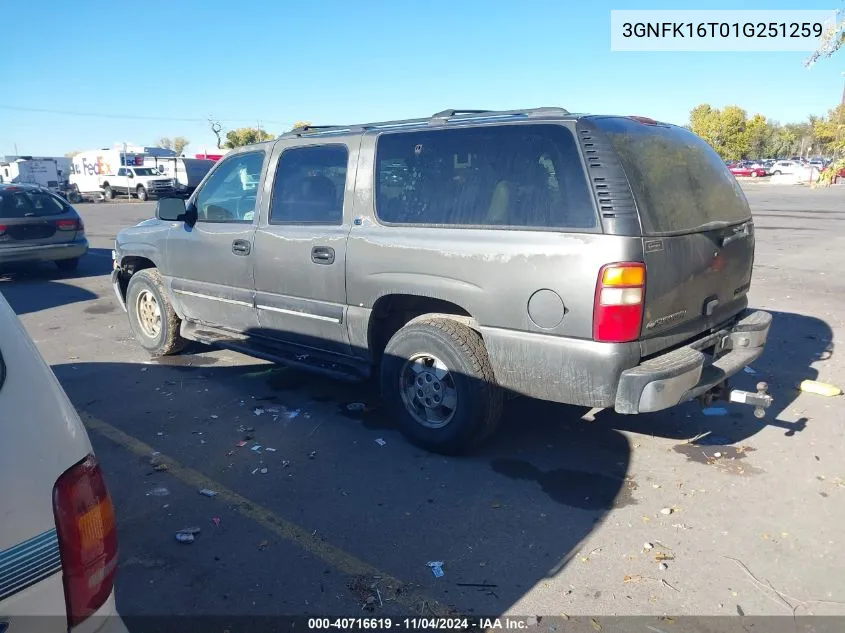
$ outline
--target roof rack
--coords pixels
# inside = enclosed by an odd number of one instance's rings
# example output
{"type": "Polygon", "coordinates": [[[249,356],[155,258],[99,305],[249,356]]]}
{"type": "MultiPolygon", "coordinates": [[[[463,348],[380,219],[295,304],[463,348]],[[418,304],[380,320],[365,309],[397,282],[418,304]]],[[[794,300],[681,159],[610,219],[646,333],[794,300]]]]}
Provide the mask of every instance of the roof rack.
{"type": "Polygon", "coordinates": [[[565,116],[571,113],[562,107],[539,107],[541,108],[502,111],[474,109],[447,109],[436,113],[428,118],[388,121],[354,125],[326,125],[320,126],[312,125],[300,126],[280,135],[278,138],[286,138],[308,136],[354,133],[368,130],[420,125],[441,125],[451,122],[456,122],[480,120],[510,118],[539,118],[553,116],[565,116]]]}

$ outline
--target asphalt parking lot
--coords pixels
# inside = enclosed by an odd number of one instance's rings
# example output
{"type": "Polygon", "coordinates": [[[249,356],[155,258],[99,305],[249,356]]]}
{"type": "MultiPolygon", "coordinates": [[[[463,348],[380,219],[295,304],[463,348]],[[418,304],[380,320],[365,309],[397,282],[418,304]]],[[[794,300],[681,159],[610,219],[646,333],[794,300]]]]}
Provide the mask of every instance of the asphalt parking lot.
{"type": "Polygon", "coordinates": [[[111,246],[117,230],[153,215],[153,203],[79,204],[93,248],[74,275],[60,274],[52,266],[2,271],[0,286],[86,422],[117,507],[121,553],[117,600],[122,615],[218,614],[387,615],[448,612],[531,615],[733,614],[845,614],[845,534],[845,418],[842,399],[799,393],[796,386],[807,377],[845,386],[845,367],[835,360],[845,321],[845,186],[818,190],[744,183],[757,222],[757,253],[750,302],[776,316],[766,354],[737,384],[749,388],[763,378],[776,400],[764,421],[755,418],[750,408],[727,403],[727,416],[705,416],[694,403],[661,414],[624,417],[603,411],[594,422],[582,422],[580,409],[521,399],[509,401],[502,432],[478,453],[465,459],[436,457],[407,445],[365,387],[338,383],[234,354],[194,345],[178,356],[152,362],[134,341],[109,284],[111,246]],[[202,529],[193,544],[177,543],[174,532],[193,525],[202,529]],[[428,561],[443,561],[444,577],[435,578],[428,561]],[[367,404],[364,413],[346,410],[353,401],[367,404]],[[710,435],[695,446],[688,439],[708,431],[710,435]],[[198,494],[203,487],[218,492],[213,498],[198,494]]]}

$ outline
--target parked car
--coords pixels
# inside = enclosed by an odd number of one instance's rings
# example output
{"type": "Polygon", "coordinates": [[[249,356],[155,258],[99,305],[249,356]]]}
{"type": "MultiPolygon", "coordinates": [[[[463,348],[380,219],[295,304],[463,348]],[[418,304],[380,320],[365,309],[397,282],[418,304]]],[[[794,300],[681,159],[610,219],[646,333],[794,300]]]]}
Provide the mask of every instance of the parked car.
{"type": "Polygon", "coordinates": [[[5,483],[0,499],[0,630],[18,631],[120,633],[128,631],[116,611],[113,589],[118,556],[114,510],[104,478],[85,429],[70,401],[8,304],[0,294],[0,408],[4,424],[0,425],[0,476],[5,483]]]}
{"type": "Polygon", "coordinates": [[[802,165],[799,162],[791,160],[781,160],[774,163],[771,169],[773,175],[790,174],[797,174],[799,171],[804,169],[802,165]]]}
{"type": "Polygon", "coordinates": [[[755,178],[765,176],[769,174],[765,168],[757,166],[754,167],[742,164],[736,164],[729,167],[730,172],[736,176],[745,177],[750,177],[755,178]]]}
{"type": "Polygon", "coordinates": [[[146,155],[114,150],[105,149],[81,152],[73,156],[70,183],[76,194],[101,194],[109,201],[116,195],[135,196],[140,200],[173,195],[175,191],[175,183],[173,178],[165,177],[154,168],[144,166],[146,155]]]}
{"type": "MultiPolygon", "coordinates": [[[[659,411],[694,398],[728,397],[725,380],[761,355],[772,320],[768,313],[747,311],[754,252],[754,223],[742,189],[710,146],[686,129],[643,118],[575,115],[559,108],[501,112],[443,112],[426,119],[336,128],[296,129],[274,141],[235,149],[217,164],[191,198],[159,200],[155,218],[119,232],[115,241],[113,286],[139,344],[155,357],[176,353],[191,339],[338,376],[379,377],[383,395],[405,434],[415,443],[437,452],[457,453],[492,435],[498,425],[504,392],[629,414],[659,411]]],[[[765,394],[744,397],[762,414],[769,398],[765,394]]]]}
{"type": "Polygon", "coordinates": [[[88,251],[89,245],[85,234],[83,221],[75,209],[63,198],[42,187],[31,185],[16,185],[0,184],[0,264],[53,261],[60,270],[71,271],[76,269],[80,260],[88,251]]]}
{"type": "Polygon", "coordinates": [[[177,194],[188,196],[193,192],[214,164],[215,161],[192,158],[176,157],[146,156],[144,160],[145,166],[153,168],[162,175],[173,180],[177,194]]]}

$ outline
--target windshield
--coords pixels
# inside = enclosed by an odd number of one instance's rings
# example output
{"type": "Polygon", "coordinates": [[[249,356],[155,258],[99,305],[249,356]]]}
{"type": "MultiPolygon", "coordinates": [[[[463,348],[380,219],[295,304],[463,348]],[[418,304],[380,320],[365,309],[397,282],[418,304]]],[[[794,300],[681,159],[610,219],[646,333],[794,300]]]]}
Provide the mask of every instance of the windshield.
{"type": "Polygon", "coordinates": [[[607,134],[625,170],[639,210],[644,234],[651,235],[695,232],[715,223],[730,225],[748,220],[751,216],[747,201],[738,183],[717,153],[702,139],[684,128],[662,125],[646,125],[628,118],[598,118],[599,125],[607,134]]]}
{"type": "Polygon", "coordinates": [[[0,218],[6,219],[50,216],[62,214],[66,209],[65,205],[57,198],[48,193],[36,190],[22,190],[0,189],[0,218]]]}
{"type": "Polygon", "coordinates": [[[134,168],[133,170],[136,176],[157,176],[162,175],[154,168],[134,168]]]}

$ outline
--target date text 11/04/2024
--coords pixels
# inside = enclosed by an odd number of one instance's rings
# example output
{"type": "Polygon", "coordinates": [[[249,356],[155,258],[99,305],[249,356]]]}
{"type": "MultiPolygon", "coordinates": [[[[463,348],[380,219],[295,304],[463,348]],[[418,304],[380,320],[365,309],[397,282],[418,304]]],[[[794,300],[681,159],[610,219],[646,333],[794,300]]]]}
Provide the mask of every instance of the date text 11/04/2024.
{"type": "Polygon", "coordinates": [[[442,630],[463,631],[510,630],[528,629],[529,625],[528,620],[510,617],[475,617],[471,618],[457,617],[450,618],[403,618],[399,619],[385,618],[309,618],[307,627],[311,630],[415,630],[442,630]]]}

